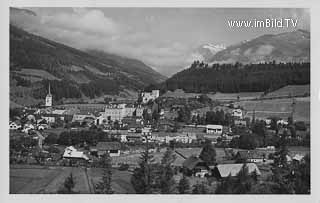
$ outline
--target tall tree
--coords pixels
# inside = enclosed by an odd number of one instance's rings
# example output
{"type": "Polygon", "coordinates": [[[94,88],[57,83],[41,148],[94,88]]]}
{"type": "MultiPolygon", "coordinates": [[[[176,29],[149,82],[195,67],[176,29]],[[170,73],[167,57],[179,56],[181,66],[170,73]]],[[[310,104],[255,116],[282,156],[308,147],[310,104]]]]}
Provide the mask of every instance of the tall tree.
{"type": "Polygon", "coordinates": [[[62,189],[61,187],[58,191],[58,193],[63,194],[71,194],[76,193],[73,190],[73,189],[75,186],[75,181],[73,176],[71,172],[70,174],[65,180],[63,184],[62,189]]]}
{"type": "Polygon", "coordinates": [[[178,188],[178,190],[180,194],[188,194],[190,191],[189,192],[190,188],[190,184],[188,178],[186,176],[182,176],[184,177],[179,181],[178,188]]]}
{"type": "Polygon", "coordinates": [[[150,194],[154,192],[156,179],[156,167],[154,161],[153,156],[149,154],[149,149],[150,148],[146,147],[146,150],[141,154],[139,166],[135,169],[131,179],[131,182],[135,190],[138,194],[150,194]]]}
{"type": "Polygon", "coordinates": [[[206,140],[206,141],[202,150],[199,156],[200,160],[201,159],[209,165],[214,165],[216,162],[216,151],[213,145],[212,144],[209,140],[206,140]]]}
{"type": "Polygon", "coordinates": [[[107,153],[101,158],[101,162],[100,165],[102,166],[103,170],[103,174],[102,179],[96,186],[96,193],[101,194],[113,194],[114,192],[112,189],[111,185],[112,179],[112,175],[111,160],[109,154],[107,153]]]}
{"type": "Polygon", "coordinates": [[[192,193],[195,194],[209,194],[209,189],[207,184],[203,182],[202,183],[198,183],[193,186],[193,188],[192,193]]]}
{"type": "Polygon", "coordinates": [[[172,164],[176,158],[176,157],[172,149],[169,148],[165,153],[161,161],[160,173],[159,180],[159,187],[162,194],[169,194],[176,193],[176,183],[173,177],[174,175],[174,170],[172,166],[172,164]]]}

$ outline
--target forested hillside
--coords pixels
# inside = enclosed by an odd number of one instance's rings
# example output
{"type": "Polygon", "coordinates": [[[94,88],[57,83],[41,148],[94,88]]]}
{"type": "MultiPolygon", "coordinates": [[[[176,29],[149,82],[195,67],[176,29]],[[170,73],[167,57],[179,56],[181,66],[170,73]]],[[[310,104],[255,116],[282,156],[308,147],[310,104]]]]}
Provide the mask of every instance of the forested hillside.
{"type": "Polygon", "coordinates": [[[287,85],[291,85],[310,84],[310,63],[274,63],[248,64],[244,65],[239,63],[231,64],[217,64],[209,65],[195,60],[191,67],[176,74],[160,85],[162,91],[179,89],[183,89],[187,92],[205,93],[212,92],[222,92],[226,93],[243,92],[266,92],[274,90],[287,85]]]}
{"type": "Polygon", "coordinates": [[[12,100],[18,97],[31,97],[37,99],[43,99],[47,92],[47,88],[50,81],[53,96],[56,101],[62,98],[79,98],[84,96],[92,98],[106,94],[116,94],[125,89],[138,90],[150,84],[163,81],[164,77],[140,61],[113,55],[98,55],[94,53],[78,50],[42,37],[31,34],[17,27],[10,25],[10,95],[12,100]],[[28,92],[28,94],[23,93],[28,92]]]}

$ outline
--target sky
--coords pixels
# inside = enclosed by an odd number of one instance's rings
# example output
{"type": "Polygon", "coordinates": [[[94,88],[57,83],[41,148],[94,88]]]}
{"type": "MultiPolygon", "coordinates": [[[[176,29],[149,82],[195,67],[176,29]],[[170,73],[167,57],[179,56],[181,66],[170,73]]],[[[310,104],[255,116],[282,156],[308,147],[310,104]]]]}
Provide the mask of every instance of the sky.
{"type": "Polygon", "coordinates": [[[281,8],[183,8],[71,8],[50,7],[50,8],[39,7],[35,8],[19,8],[33,11],[37,15],[31,15],[24,12],[10,12],[10,22],[21,27],[27,31],[50,39],[82,50],[91,49],[95,49],[128,57],[139,59],[157,71],[164,75],[169,76],[181,70],[190,64],[195,60],[194,53],[197,48],[202,45],[208,43],[228,46],[245,40],[249,40],[264,34],[273,34],[292,31],[298,29],[310,30],[310,16],[309,9],[281,8]],[[287,28],[229,28],[227,20],[250,20],[255,19],[262,20],[267,18],[273,19],[286,18],[298,19],[298,23],[296,28],[291,27],[287,28]]]}

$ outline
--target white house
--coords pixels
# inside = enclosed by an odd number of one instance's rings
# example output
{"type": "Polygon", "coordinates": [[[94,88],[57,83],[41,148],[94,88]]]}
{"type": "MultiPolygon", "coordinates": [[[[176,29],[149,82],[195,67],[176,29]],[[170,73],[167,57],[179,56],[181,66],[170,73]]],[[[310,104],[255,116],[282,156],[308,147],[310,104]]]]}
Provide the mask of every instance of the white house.
{"type": "Polygon", "coordinates": [[[280,125],[278,124],[283,125],[288,125],[288,122],[283,120],[282,118],[281,120],[279,120],[277,121],[277,125],[280,125]]]}
{"type": "Polygon", "coordinates": [[[128,106],[125,104],[113,104],[111,105],[107,105],[104,112],[101,113],[101,117],[104,119],[114,121],[119,120],[117,121],[121,121],[124,117],[130,117],[134,115],[134,112],[138,117],[142,117],[143,112],[143,108],[139,107],[128,106]]]}
{"type": "Polygon", "coordinates": [[[206,125],[206,132],[207,134],[222,135],[223,126],[221,125],[215,125],[210,124],[206,125]]]}
{"type": "Polygon", "coordinates": [[[35,128],[35,126],[31,124],[25,124],[23,128],[22,132],[27,133],[30,131],[28,130],[34,130],[35,128]]]}
{"type": "Polygon", "coordinates": [[[232,110],[232,116],[236,118],[241,119],[243,118],[243,113],[241,109],[236,109],[232,110]]]}
{"type": "Polygon", "coordinates": [[[23,126],[16,124],[18,123],[12,122],[10,123],[9,124],[9,129],[12,130],[17,130],[21,128],[23,126]]]}
{"type": "Polygon", "coordinates": [[[152,92],[142,92],[141,95],[142,99],[142,103],[146,103],[150,101],[154,100],[159,97],[160,93],[160,91],[158,90],[152,90],[152,92]]]}
{"type": "Polygon", "coordinates": [[[151,132],[151,128],[145,127],[143,129],[142,127],[141,135],[144,136],[150,136],[152,131],[151,132]]]}
{"type": "Polygon", "coordinates": [[[44,115],[40,117],[45,120],[46,120],[47,123],[55,123],[56,119],[56,117],[52,115],[44,115]]]}
{"type": "Polygon", "coordinates": [[[63,158],[74,159],[80,159],[89,160],[89,157],[88,159],[87,155],[84,154],[84,152],[79,151],[72,146],[70,146],[66,148],[63,155],[63,158]]]}

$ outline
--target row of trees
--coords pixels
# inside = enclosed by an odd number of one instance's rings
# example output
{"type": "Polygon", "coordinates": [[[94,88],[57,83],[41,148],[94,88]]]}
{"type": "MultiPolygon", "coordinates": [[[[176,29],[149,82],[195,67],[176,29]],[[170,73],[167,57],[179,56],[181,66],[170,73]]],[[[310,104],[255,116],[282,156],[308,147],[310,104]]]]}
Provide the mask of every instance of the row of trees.
{"type": "Polygon", "coordinates": [[[99,142],[106,141],[118,141],[107,133],[96,129],[95,130],[91,130],[71,131],[65,131],[63,132],[59,135],[53,134],[55,133],[50,133],[46,139],[45,138],[45,143],[50,145],[50,144],[71,145],[76,145],[86,143],[89,145],[93,145],[99,142]]]}

